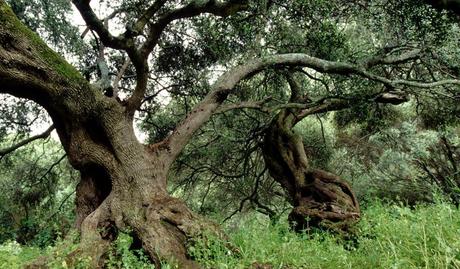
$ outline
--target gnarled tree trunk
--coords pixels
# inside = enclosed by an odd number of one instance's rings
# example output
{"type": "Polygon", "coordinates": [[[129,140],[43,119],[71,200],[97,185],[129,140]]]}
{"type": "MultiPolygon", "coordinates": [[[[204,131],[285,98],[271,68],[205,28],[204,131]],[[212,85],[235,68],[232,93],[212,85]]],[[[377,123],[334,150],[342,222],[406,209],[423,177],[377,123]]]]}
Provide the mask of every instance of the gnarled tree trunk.
{"type": "Polygon", "coordinates": [[[187,242],[208,232],[219,233],[217,227],[194,213],[180,200],[172,197],[167,193],[167,174],[171,164],[181,150],[173,147],[187,143],[185,138],[178,142],[172,138],[157,146],[151,147],[143,145],[136,139],[133,128],[133,111],[116,99],[103,95],[100,89],[95,88],[82,78],[78,72],[63,59],[49,48],[32,32],[21,24],[6,4],[0,0],[0,92],[32,100],[41,105],[47,110],[53,121],[65,151],[72,166],[81,172],[81,181],[78,185],[76,194],[77,216],[76,225],[81,231],[81,252],[91,256],[93,268],[103,266],[103,258],[111,241],[116,238],[118,231],[129,230],[156,264],[162,259],[176,262],[182,268],[193,268],[198,266],[187,255],[187,242]]]}
{"type": "Polygon", "coordinates": [[[286,109],[279,112],[266,131],[262,149],[265,161],[270,174],[285,190],[293,207],[289,216],[289,220],[293,228],[298,231],[312,227],[320,227],[340,231],[346,231],[350,225],[358,220],[360,216],[359,204],[349,184],[337,176],[327,172],[310,168],[301,136],[292,129],[297,121],[296,117],[297,111],[286,109]]]}
{"type": "Polygon", "coordinates": [[[130,122],[123,115],[107,108],[100,117],[91,119],[87,126],[77,124],[64,129],[72,131],[59,135],[68,139],[64,144],[70,161],[74,167],[81,171],[82,177],[77,189],[77,227],[81,229],[82,243],[85,247],[90,246],[89,250],[94,262],[93,266],[102,266],[103,259],[108,243],[115,239],[119,230],[132,230],[133,235],[143,248],[157,264],[162,258],[179,263],[184,268],[197,266],[188,259],[186,247],[187,241],[199,236],[206,230],[217,231],[217,228],[189,210],[183,202],[168,195],[166,188],[166,178],[169,167],[166,146],[162,149],[146,147],[137,142],[130,122]]]}

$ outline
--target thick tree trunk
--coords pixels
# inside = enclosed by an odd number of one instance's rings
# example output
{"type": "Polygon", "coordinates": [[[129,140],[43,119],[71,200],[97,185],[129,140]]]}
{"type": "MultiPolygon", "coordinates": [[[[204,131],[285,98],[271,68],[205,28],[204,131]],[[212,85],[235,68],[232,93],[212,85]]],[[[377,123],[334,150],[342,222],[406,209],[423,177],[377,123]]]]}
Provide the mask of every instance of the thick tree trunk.
{"type": "Polygon", "coordinates": [[[21,24],[4,1],[0,0],[0,92],[32,100],[44,107],[51,117],[62,144],[72,166],[81,172],[81,181],[78,185],[76,195],[77,216],[76,225],[81,231],[81,252],[92,257],[93,267],[101,267],[110,242],[116,238],[119,231],[130,231],[147,253],[158,266],[161,259],[176,262],[182,268],[193,268],[198,266],[188,257],[186,247],[188,242],[209,232],[219,235],[219,230],[216,226],[190,211],[183,202],[170,196],[167,192],[167,174],[171,164],[180,150],[172,151],[173,146],[180,142],[187,143],[185,138],[174,144],[169,140],[156,147],[147,147],[139,143],[135,136],[133,128],[133,111],[115,99],[103,95],[101,90],[93,87],[67,62],[44,44],[38,36],[21,24]]]}
{"type": "Polygon", "coordinates": [[[78,186],[76,199],[77,211],[77,226],[81,231],[82,244],[92,257],[94,268],[103,266],[104,255],[110,242],[116,238],[118,231],[129,231],[158,266],[161,259],[179,264],[181,268],[193,268],[198,267],[188,256],[186,247],[189,242],[209,232],[219,233],[216,226],[193,213],[182,201],[172,197],[166,192],[166,177],[171,162],[168,156],[167,146],[150,148],[140,144],[135,137],[130,120],[117,110],[119,106],[105,107],[105,114],[98,113],[100,117],[94,118],[87,124],[77,125],[70,121],[65,121],[67,126],[63,129],[72,131],[60,135],[65,141],[64,145],[73,166],[81,172],[81,181],[78,186]]]}
{"type": "Polygon", "coordinates": [[[265,161],[270,174],[285,190],[293,207],[289,217],[292,227],[298,231],[312,227],[328,228],[338,231],[346,231],[350,225],[358,220],[360,216],[360,209],[354,193],[348,184],[337,176],[321,170],[310,168],[302,139],[292,128],[296,121],[294,114],[288,110],[283,110],[275,118],[266,132],[263,145],[263,152],[265,161]]]}
{"type": "Polygon", "coordinates": [[[119,113],[118,106],[104,108],[105,114],[100,113],[86,124],[77,124],[71,121],[64,121],[66,126],[58,129],[71,164],[81,172],[81,181],[77,188],[76,204],[77,208],[77,226],[81,231],[82,244],[92,257],[94,267],[102,267],[104,255],[110,242],[116,238],[118,231],[130,231],[143,248],[158,266],[161,259],[177,263],[183,268],[193,268],[198,266],[188,258],[186,246],[188,242],[208,232],[218,233],[218,228],[190,211],[183,202],[170,196],[166,190],[166,178],[170,163],[168,156],[167,146],[151,148],[141,145],[135,138],[130,119],[119,113]],[[68,130],[65,134],[61,130],[68,130]]]}

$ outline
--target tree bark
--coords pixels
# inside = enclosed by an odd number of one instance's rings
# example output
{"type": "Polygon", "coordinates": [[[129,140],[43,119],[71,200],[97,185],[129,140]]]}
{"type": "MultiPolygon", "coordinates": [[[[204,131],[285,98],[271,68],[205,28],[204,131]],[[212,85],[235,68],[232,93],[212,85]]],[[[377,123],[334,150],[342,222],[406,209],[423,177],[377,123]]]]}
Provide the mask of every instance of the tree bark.
{"type": "Polygon", "coordinates": [[[278,113],[265,133],[262,149],[265,161],[270,174],[285,190],[293,207],[289,217],[292,229],[300,231],[314,227],[330,229],[336,231],[347,231],[351,224],[355,223],[360,218],[360,211],[358,202],[349,184],[337,176],[327,172],[310,168],[301,136],[293,130],[296,121],[296,113],[290,109],[285,109],[278,113]]]}
{"type": "Polygon", "coordinates": [[[191,211],[184,202],[170,196],[167,192],[167,174],[173,159],[171,155],[171,146],[168,141],[156,147],[147,147],[138,142],[133,131],[133,113],[114,98],[105,96],[81,77],[79,73],[62,58],[46,46],[37,35],[22,25],[5,3],[0,0],[0,92],[32,100],[41,105],[47,110],[52,119],[64,149],[72,166],[81,172],[81,179],[76,191],[76,226],[81,230],[81,253],[92,256],[92,267],[102,267],[109,243],[115,239],[119,231],[130,231],[153,261],[159,266],[161,259],[176,263],[182,268],[194,268],[198,267],[187,254],[187,244],[195,239],[211,233],[221,236],[217,226],[191,211]]]}

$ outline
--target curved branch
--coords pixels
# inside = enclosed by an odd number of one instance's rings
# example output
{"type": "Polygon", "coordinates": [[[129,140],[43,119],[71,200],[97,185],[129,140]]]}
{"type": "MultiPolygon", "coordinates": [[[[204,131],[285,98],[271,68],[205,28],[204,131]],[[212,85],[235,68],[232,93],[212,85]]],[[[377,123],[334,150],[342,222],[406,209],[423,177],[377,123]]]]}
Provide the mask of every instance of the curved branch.
{"type": "Polygon", "coordinates": [[[205,13],[209,13],[218,16],[225,17],[231,15],[248,8],[248,0],[229,0],[224,2],[213,0],[196,0],[182,7],[171,10],[163,14],[151,27],[146,41],[142,48],[142,54],[144,57],[150,54],[153,49],[156,45],[162,33],[169,23],[176,20],[193,17],[205,13]]]}
{"type": "MultiPolygon", "coordinates": [[[[163,14],[151,27],[146,40],[140,49],[140,53],[136,53],[137,63],[131,54],[130,56],[137,70],[138,79],[138,83],[132,95],[127,101],[127,108],[128,112],[133,114],[135,110],[139,108],[143,101],[147,85],[148,68],[147,65],[146,60],[156,45],[164,30],[171,22],[175,20],[193,17],[205,13],[209,13],[218,16],[228,16],[247,8],[247,0],[230,0],[226,2],[222,2],[214,0],[210,0],[204,1],[196,0],[183,7],[171,10],[163,14]]],[[[151,7],[152,10],[147,10],[146,14],[135,24],[135,31],[140,31],[143,26],[147,23],[148,19],[156,13],[157,9],[162,6],[162,2],[160,0],[157,7],[154,3],[151,7]]],[[[140,33],[134,33],[135,35],[140,33]]]]}
{"type": "MultiPolygon", "coordinates": [[[[328,61],[304,54],[295,53],[268,56],[252,60],[244,64],[235,67],[226,72],[212,85],[211,90],[201,103],[196,106],[178,126],[175,130],[165,141],[169,146],[167,147],[171,162],[173,161],[190,139],[194,132],[204,124],[225,100],[239,82],[264,69],[275,66],[300,66],[314,69],[319,72],[324,73],[347,75],[354,75],[369,79],[383,84],[392,89],[402,86],[406,86],[422,88],[430,88],[449,84],[460,85],[460,80],[446,80],[427,83],[397,79],[393,80],[380,76],[374,74],[366,70],[365,67],[348,63],[328,61]]],[[[343,99],[339,102],[324,103],[316,107],[303,111],[308,114],[319,113],[328,109],[339,109],[345,105],[343,99]]],[[[388,101],[388,97],[381,100],[388,101]]]]}
{"type": "Polygon", "coordinates": [[[146,65],[146,60],[140,54],[137,48],[136,49],[135,41],[132,36],[128,31],[123,34],[119,36],[114,36],[110,33],[108,28],[104,24],[104,20],[100,20],[94,12],[90,5],[90,0],[72,0],[72,2],[78,10],[87,25],[89,29],[97,33],[97,34],[104,45],[111,48],[126,51],[131,59],[135,67],[139,69],[144,69],[146,65]]]}
{"type": "Polygon", "coordinates": [[[19,148],[24,146],[34,141],[39,139],[43,139],[49,137],[49,136],[54,129],[55,128],[54,125],[51,125],[47,130],[40,134],[30,137],[15,144],[9,147],[2,149],[0,149],[0,158],[18,149],[19,148]]]}
{"type": "Polygon", "coordinates": [[[111,34],[108,29],[104,24],[102,20],[99,19],[90,6],[90,0],[72,0],[72,2],[78,10],[86,23],[89,29],[95,31],[103,42],[105,46],[110,47],[115,49],[128,50],[132,49],[134,46],[134,41],[122,36],[116,37],[111,34]]]}

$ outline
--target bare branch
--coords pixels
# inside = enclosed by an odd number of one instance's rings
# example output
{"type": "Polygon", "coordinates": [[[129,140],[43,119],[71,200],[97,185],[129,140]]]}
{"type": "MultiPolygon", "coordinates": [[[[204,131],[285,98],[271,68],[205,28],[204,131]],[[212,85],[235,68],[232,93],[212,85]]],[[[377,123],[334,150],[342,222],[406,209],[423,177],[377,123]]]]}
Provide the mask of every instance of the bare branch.
{"type": "Polygon", "coordinates": [[[18,143],[6,148],[2,149],[0,149],[0,157],[2,157],[18,149],[19,148],[24,146],[36,140],[41,139],[47,138],[54,129],[55,128],[54,125],[51,125],[47,130],[42,133],[28,138],[18,143]]]}
{"type": "MultiPolygon", "coordinates": [[[[132,95],[127,101],[127,110],[133,114],[135,110],[139,108],[142,103],[147,86],[147,75],[148,69],[145,62],[149,55],[153,50],[157,43],[161,35],[168,24],[175,20],[193,17],[203,13],[210,13],[219,16],[228,16],[247,8],[247,4],[246,0],[230,0],[226,2],[222,2],[214,0],[202,1],[196,0],[180,8],[171,10],[161,15],[157,21],[151,26],[147,39],[142,46],[138,55],[137,50],[135,56],[139,59],[139,63],[134,62],[133,56],[130,55],[138,75],[138,82],[132,95]]],[[[151,7],[150,13],[146,14],[144,19],[142,19],[136,24],[135,28],[142,27],[147,23],[146,19],[154,15],[156,8],[155,3],[151,7]]],[[[162,5],[162,0],[158,1],[158,6],[162,5]]],[[[140,29],[134,29],[137,31],[140,29]]]]}
{"type": "Polygon", "coordinates": [[[88,27],[92,30],[96,32],[104,44],[108,47],[116,49],[128,50],[132,47],[133,43],[129,44],[128,40],[123,37],[116,37],[112,35],[109,31],[104,25],[103,21],[99,19],[90,6],[90,0],[71,0],[75,6],[79,11],[82,17],[85,21],[88,27]]]}
{"type": "Polygon", "coordinates": [[[118,93],[119,83],[123,76],[129,66],[131,62],[131,61],[129,58],[125,60],[125,61],[118,73],[117,76],[114,81],[112,86],[113,88],[113,97],[118,97],[118,93]]]}
{"type": "MultiPolygon", "coordinates": [[[[121,12],[123,10],[118,9],[118,10],[113,11],[110,15],[103,19],[102,21],[107,21],[114,18],[117,14],[121,12]]],[[[79,37],[83,39],[90,30],[91,30],[90,27],[87,27],[79,37]]]]}
{"type": "Polygon", "coordinates": [[[114,36],[110,33],[108,28],[104,25],[104,21],[99,19],[92,9],[89,4],[90,0],[71,0],[75,6],[79,11],[82,17],[85,21],[87,25],[92,31],[96,32],[103,44],[108,47],[115,49],[122,50],[126,51],[133,62],[134,66],[138,69],[142,70],[146,68],[146,59],[141,57],[135,45],[135,40],[131,36],[123,34],[119,36],[114,36]]]}

